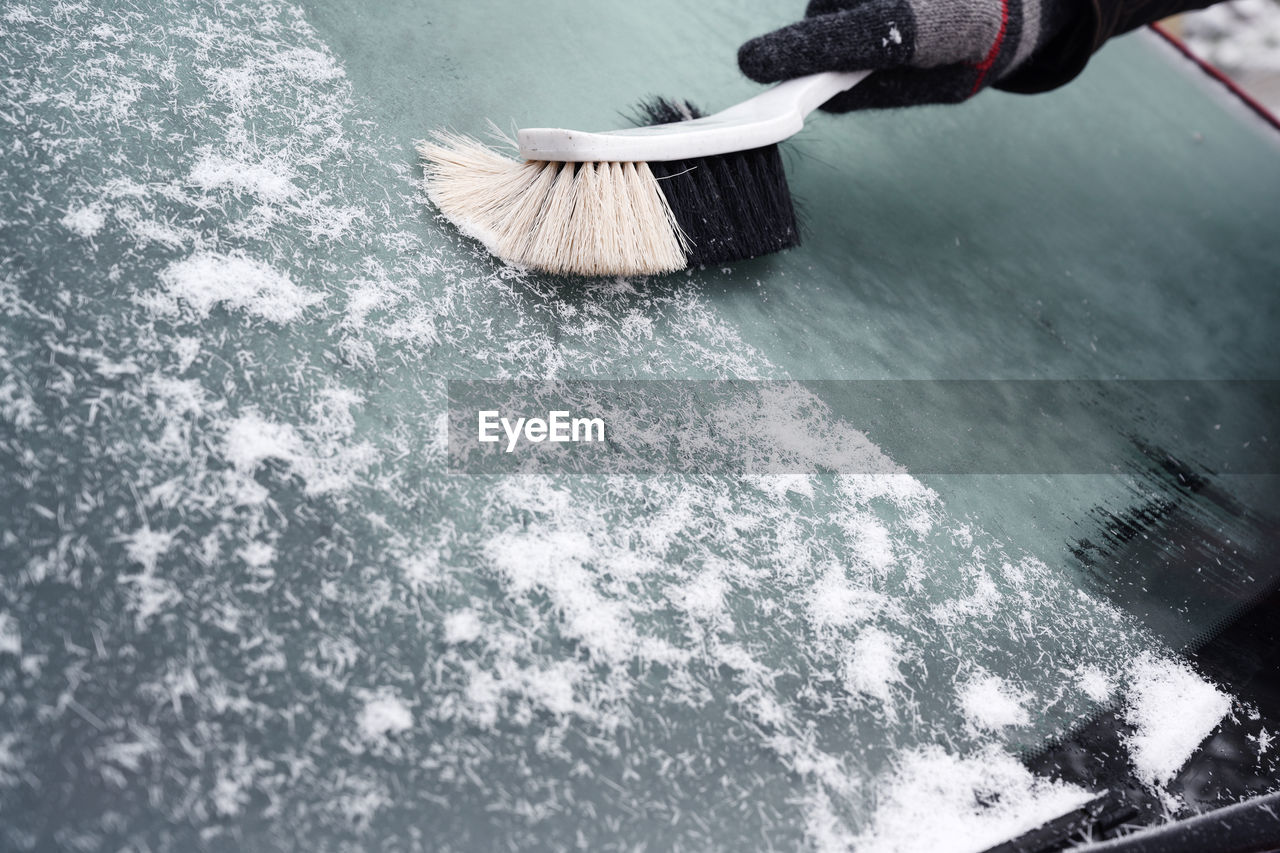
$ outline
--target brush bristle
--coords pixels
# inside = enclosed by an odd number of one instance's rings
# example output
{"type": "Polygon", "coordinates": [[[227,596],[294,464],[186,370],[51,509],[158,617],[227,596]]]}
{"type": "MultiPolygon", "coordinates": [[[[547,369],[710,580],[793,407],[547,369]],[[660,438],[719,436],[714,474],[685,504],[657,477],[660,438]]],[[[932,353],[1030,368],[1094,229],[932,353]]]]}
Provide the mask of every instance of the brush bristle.
{"type": "Polygon", "coordinates": [[[513,160],[470,138],[438,132],[433,141],[419,143],[428,197],[463,233],[480,241],[488,251],[510,263],[558,274],[595,276],[653,274],[675,271],[687,267],[687,250],[681,231],[652,171],[643,163],[567,163],[513,160]]]}
{"type": "MultiPolygon", "coordinates": [[[[688,160],[650,163],[669,205],[689,243],[689,266],[722,263],[760,256],[799,245],[799,228],[778,145],[772,145],[750,150],[688,160]]],[[[637,124],[661,124],[701,117],[705,114],[688,102],[656,97],[638,106],[637,124]]]]}

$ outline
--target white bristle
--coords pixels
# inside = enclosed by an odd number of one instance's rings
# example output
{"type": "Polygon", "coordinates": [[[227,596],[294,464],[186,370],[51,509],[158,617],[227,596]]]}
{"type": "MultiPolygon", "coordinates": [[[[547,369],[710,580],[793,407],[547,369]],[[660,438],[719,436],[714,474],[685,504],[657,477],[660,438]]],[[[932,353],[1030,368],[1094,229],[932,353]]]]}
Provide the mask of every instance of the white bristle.
{"type": "Polygon", "coordinates": [[[513,160],[475,140],[454,134],[436,133],[433,140],[417,144],[424,161],[426,191],[433,204],[465,234],[482,242],[489,252],[510,263],[553,273],[590,276],[656,274],[686,268],[688,244],[653,173],[645,163],[568,163],[513,160]]]}

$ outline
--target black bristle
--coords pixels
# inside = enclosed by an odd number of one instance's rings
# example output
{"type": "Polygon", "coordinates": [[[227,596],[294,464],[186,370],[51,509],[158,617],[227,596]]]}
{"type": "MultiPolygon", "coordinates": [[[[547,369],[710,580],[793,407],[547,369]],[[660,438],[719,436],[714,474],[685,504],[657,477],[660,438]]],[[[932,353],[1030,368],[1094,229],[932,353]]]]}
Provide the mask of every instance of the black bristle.
{"type": "MultiPolygon", "coordinates": [[[[690,242],[689,264],[693,266],[728,262],[776,252],[800,244],[797,222],[778,144],[750,150],[688,160],[649,163],[678,222],[690,242]]],[[[646,125],[699,118],[705,114],[686,101],[674,101],[661,97],[639,104],[635,123],[646,125]]]]}
{"type": "Polygon", "coordinates": [[[636,126],[646,126],[676,122],[706,117],[706,114],[688,100],[673,100],[659,95],[638,104],[630,118],[636,126]]]}

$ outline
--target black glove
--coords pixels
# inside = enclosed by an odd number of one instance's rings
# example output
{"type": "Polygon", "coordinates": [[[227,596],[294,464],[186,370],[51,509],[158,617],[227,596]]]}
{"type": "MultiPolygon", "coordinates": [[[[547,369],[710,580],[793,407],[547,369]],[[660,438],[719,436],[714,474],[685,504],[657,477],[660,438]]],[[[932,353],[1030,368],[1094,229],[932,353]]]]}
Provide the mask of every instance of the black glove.
{"type": "Polygon", "coordinates": [[[875,73],[854,88],[831,99],[823,109],[839,112],[861,109],[963,101],[1017,69],[1068,20],[1070,5],[1080,0],[810,0],[804,20],[746,42],[738,51],[741,71],[756,82],[771,83],[819,71],[877,69],[875,73]]]}

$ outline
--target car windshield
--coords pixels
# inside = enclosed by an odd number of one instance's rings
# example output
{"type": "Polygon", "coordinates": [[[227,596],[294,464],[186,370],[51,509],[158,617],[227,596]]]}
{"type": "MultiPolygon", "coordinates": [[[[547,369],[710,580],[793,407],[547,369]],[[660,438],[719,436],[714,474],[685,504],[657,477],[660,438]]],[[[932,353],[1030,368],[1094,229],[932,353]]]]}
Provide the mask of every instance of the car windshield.
{"type": "Polygon", "coordinates": [[[784,151],[805,224],[802,247],[776,256],[655,278],[567,280],[504,266],[438,216],[424,198],[412,143],[441,128],[484,137],[489,124],[603,129],[655,92],[717,110],[756,91],[735,69],[734,50],[797,10],[727,2],[626,4],[160,0],[154,3],[10,3],[0,21],[0,498],[0,835],[7,849],[543,849],[547,848],[985,850],[1129,786],[1115,820],[1159,821],[1280,787],[1273,738],[1280,728],[1270,631],[1277,583],[1276,397],[1280,176],[1275,134],[1184,69],[1168,47],[1138,35],[1109,46],[1072,86],[1030,100],[988,93],[964,108],[816,117],[784,151]],[[587,388],[614,407],[653,390],[644,380],[733,380],[734,454],[786,459],[761,471],[647,462],[631,471],[525,466],[477,473],[451,458],[450,382],[549,380],[633,382],[587,388]]]}

